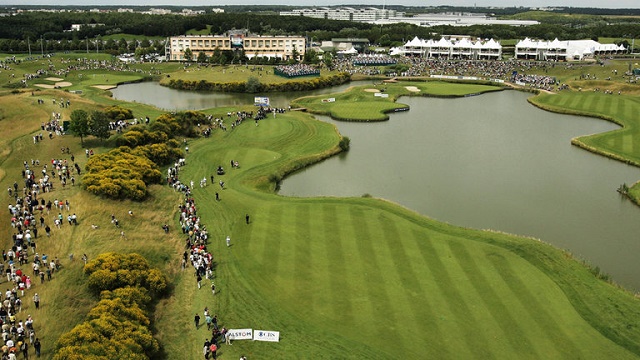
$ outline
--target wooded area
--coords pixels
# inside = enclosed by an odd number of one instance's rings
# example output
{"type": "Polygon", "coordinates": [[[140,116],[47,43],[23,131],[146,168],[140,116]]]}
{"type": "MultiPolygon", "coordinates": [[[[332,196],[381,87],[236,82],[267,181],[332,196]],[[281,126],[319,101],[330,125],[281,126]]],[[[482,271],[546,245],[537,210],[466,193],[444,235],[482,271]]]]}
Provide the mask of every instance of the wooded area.
{"type": "MultiPolygon", "coordinates": [[[[312,43],[335,38],[366,38],[373,44],[384,46],[396,46],[416,36],[423,39],[436,38],[443,34],[465,34],[480,38],[509,39],[529,37],[548,40],[558,39],[596,39],[600,37],[617,38],[634,38],[640,35],[640,24],[632,17],[600,15],[570,15],[551,12],[529,12],[508,16],[512,18],[540,20],[540,25],[517,27],[501,25],[481,25],[465,27],[444,26],[424,27],[402,23],[382,26],[364,23],[289,16],[278,16],[273,13],[210,13],[196,16],[148,15],[137,13],[121,13],[69,12],[61,13],[26,12],[3,18],[0,30],[0,52],[27,52],[30,46],[32,52],[110,50],[114,52],[133,52],[138,45],[144,45],[118,38],[121,33],[144,37],[165,37],[185,34],[190,30],[202,31],[208,29],[211,34],[221,34],[233,29],[247,29],[252,33],[264,35],[307,35],[312,43]],[[94,27],[84,26],[78,31],[69,31],[72,24],[102,24],[94,27]]],[[[158,53],[163,51],[162,40],[156,40],[149,43],[158,53]]],[[[602,9],[591,9],[601,12],[607,12],[602,9]]]]}

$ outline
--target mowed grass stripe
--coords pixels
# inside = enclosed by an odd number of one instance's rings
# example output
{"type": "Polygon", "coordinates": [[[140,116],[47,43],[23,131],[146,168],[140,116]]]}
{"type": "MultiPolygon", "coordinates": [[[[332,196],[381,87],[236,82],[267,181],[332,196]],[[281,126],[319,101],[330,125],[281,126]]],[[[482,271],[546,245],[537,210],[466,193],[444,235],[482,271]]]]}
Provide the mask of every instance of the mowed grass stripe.
{"type": "Polygon", "coordinates": [[[346,240],[342,231],[335,228],[338,223],[337,208],[336,204],[325,204],[322,208],[322,226],[321,230],[325,233],[323,238],[327,240],[323,242],[324,248],[325,260],[327,265],[325,268],[325,278],[329,283],[327,288],[331,300],[327,302],[331,309],[333,318],[337,319],[341,319],[346,323],[353,323],[353,309],[351,301],[351,287],[348,280],[355,270],[348,268],[345,245],[346,240]]]}
{"type": "Polygon", "coordinates": [[[487,338],[485,333],[475,326],[469,326],[469,324],[480,324],[480,322],[471,310],[467,299],[462,295],[464,291],[460,289],[457,285],[463,275],[449,264],[450,260],[445,264],[442,259],[447,259],[451,259],[451,255],[448,251],[448,242],[457,240],[446,240],[437,244],[430,238],[426,238],[424,242],[424,246],[420,247],[422,255],[428,265],[436,280],[438,287],[438,295],[442,297],[452,321],[457,327],[457,331],[449,332],[458,334],[461,338],[457,343],[458,345],[456,357],[467,359],[473,358],[480,359],[495,358],[496,354],[492,353],[486,346],[490,340],[487,338]]]}
{"type": "Polygon", "coordinates": [[[280,270],[280,252],[282,231],[281,230],[283,226],[282,220],[283,216],[283,208],[280,206],[272,206],[267,208],[267,210],[264,215],[265,219],[264,221],[268,224],[261,233],[265,235],[260,238],[256,237],[252,238],[253,241],[257,241],[263,243],[262,251],[262,255],[260,262],[263,267],[268,268],[278,279],[280,270]]]}
{"type": "Polygon", "coordinates": [[[586,109],[591,112],[596,113],[598,114],[602,112],[602,96],[593,95],[587,98],[586,109]]]}
{"type": "MultiPolygon", "coordinates": [[[[482,270],[492,266],[485,261],[487,260],[478,258],[479,253],[475,252],[473,257],[469,252],[471,247],[463,245],[461,242],[449,242],[450,248],[455,257],[463,264],[463,270],[470,281],[475,290],[480,296],[481,302],[499,328],[500,334],[496,331],[492,342],[505,347],[500,353],[506,353],[511,352],[523,357],[527,355],[533,359],[539,359],[541,355],[536,353],[536,349],[532,344],[527,337],[527,331],[522,327],[528,324],[524,322],[518,322],[512,315],[506,302],[510,301],[516,295],[510,294],[498,293],[497,288],[489,282],[482,270]]],[[[495,278],[497,274],[490,274],[491,278],[495,278]]],[[[484,255],[483,251],[480,255],[484,255]]]]}
{"type": "Polygon", "coordinates": [[[589,97],[585,96],[581,97],[580,96],[576,96],[572,93],[566,93],[566,95],[562,94],[570,100],[566,103],[566,107],[569,108],[573,109],[577,109],[581,108],[581,105],[584,100],[589,97]]]}
{"type": "Polygon", "coordinates": [[[293,245],[295,249],[295,253],[293,258],[294,266],[294,271],[292,274],[294,278],[294,290],[301,307],[313,311],[313,298],[315,286],[312,286],[312,276],[311,271],[314,266],[309,233],[316,230],[311,228],[309,204],[299,204],[295,206],[295,213],[294,217],[295,221],[295,242],[293,245]]]}
{"type": "Polygon", "coordinates": [[[549,103],[555,106],[562,107],[566,107],[572,98],[568,96],[563,96],[560,94],[557,95],[549,97],[549,103]]]}
{"type": "Polygon", "coordinates": [[[361,207],[357,206],[353,206],[350,210],[351,223],[359,257],[358,261],[363,264],[363,272],[359,274],[355,274],[364,284],[368,297],[369,312],[364,311],[360,313],[361,320],[368,323],[366,328],[373,338],[385,339],[385,342],[393,343],[397,338],[397,334],[393,331],[389,331],[388,324],[398,324],[392,301],[389,296],[382,281],[383,277],[383,270],[378,263],[377,258],[372,242],[373,237],[372,233],[377,228],[370,223],[371,219],[366,215],[361,207]]]}
{"type": "MultiPolygon", "coordinates": [[[[429,334],[429,343],[433,345],[425,349],[426,353],[432,357],[443,358],[452,358],[461,357],[467,349],[465,339],[460,336],[446,336],[446,334],[460,334],[459,323],[450,320],[453,318],[450,309],[449,299],[439,290],[441,278],[430,270],[437,253],[429,251],[425,248],[425,243],[436,241],[432,239],[433,233],[430,233],[423,228],[416,228],[411,231],[411,237],[412,243],[407,244],[407,253],[413,255],[412,263],[415,268],[419,270],[420,275],[417,279],[425,293],[425,295],[421,300],[432,314],[433,319],[430,322],[432,328],[429,334]]],[[[443,243],[444,239],[438,239],[437,243],[443,243]]]]}
{"type": "Polygon", "coordinates": [[[546,339],[540,338],[537,339],[538,344],[544,341],[549,346],[538,346],[543,352],[542,356],[545,358],[574,358],[578,359],[585,358],[585,355],[580,348],[573,343],[572,337],[565,333],[564,329],[553,315],[549,313],[548,308],[540,302],[538,295],[533,293],[524,280],[513,271],[503,271],[505,263],[496,257],[490,257],[489,259],[496,269],[499,269],[498,273],[527,311],[529,317],[533,319],[544,332],[546,339]]]}
{"type": "MultiPolygon", "coordinates": [[[[446,347],[441,346],[445,343],[441,336],[433,309],[429,300],[430,294],[427,294],[418,278],[418,273],[412,266],[413,260],[407,253],[407,247],[415,244],[412,232],[407,228],[402,228],[408,230],[401,232],[396,225],[397,218],[389,218],[383,212],[379,218],[386,247],[385,251],[389,254],[388,258],[392,260],[392,267],[386,272],[395,274],[396,283],[400,293],[395,296],[396,308],[402,308],[404,316],[402,329],[409,334],[400,333],[404,337],[408,338],[410,334],[420,333],[429,338],[429,344],[437,343],[441,350],[438,355],[444,358],[449,357],[446,347]]],[[[418,355],[414,353],[406,356],[418,355]]]]}

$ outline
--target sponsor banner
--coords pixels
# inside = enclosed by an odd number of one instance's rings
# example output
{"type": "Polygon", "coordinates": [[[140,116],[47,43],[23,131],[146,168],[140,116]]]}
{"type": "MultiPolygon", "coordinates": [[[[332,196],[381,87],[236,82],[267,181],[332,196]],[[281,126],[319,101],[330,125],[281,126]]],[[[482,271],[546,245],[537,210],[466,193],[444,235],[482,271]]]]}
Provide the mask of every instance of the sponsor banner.
{"type": "Polygon", "coordinates": [[[460,80],[479,80],[480,78],[472,76],[460,76],[442,75],[430,75],[431,78],[445,79],[460,80]]]}
{"type": "Polygon", "coordinates": [[[257,106],[268,106],[270,105],[270,101],[269,97],[254,97],[254,104],[257,106]]]}
{"type": "Polygon", "coordinates": [[[389,94],[385,93],[374,93],[374,96],[377,97],[388,98],[389,96],[389,94]]]}
{"type": "Polygon", "coordinates": [[[251,340],[253,339],[253,335],[252,329],[229,329],[228,331],[230,335],[230,339],[233,340],[251,340]]]}
{"type": "Polygon", "coordinates": [[[322,99],[322,102],[328,103],[331,102],[335,102],[335,98],[329,98],[327,99],[322,99]]]}
{"type": "Polygon", "coordinates": [[[279,331],[256,330],[255,330],[253,333],[253,340],[259,341],[278,342],[279,342],[279,331]]]}

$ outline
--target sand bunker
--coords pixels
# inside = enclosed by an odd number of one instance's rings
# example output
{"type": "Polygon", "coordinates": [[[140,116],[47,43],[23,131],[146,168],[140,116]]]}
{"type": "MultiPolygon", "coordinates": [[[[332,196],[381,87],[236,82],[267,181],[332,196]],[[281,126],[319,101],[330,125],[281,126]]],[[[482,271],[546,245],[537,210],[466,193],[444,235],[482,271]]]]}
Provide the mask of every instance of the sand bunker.
{"type": "Polygon", "coordinates": [[[35,84],[33,85],[42,88],[51,89],[64,87],[68,87],[72,85],[72,83],[70,82],[57,82],[53,85],[49,84],[35,84]]]}
{"type": "Polygon", "coordinates": [[[368,88],[363,90],[366,92],[375,93],[381,92],[380,91],[380,90],[372,88],[368,88]]]}
{"type": "Polygon", "coordinates": [[[50,81],[55,82],[59,82],[64,80],[61,78],[51,77],[46,78],[44,79],[50,81]]]}
{"type": "Polygon", "coordinates": [[[420,92],[420,89],[414,86],[407,86],[404,88],[411,92],[420,92]]]}
{"type": "Polygon", "coordinates": [[[95,85],[92,87],[97,88],[103,90],[108,90],[118,87],[115,85],[95,85]]]}

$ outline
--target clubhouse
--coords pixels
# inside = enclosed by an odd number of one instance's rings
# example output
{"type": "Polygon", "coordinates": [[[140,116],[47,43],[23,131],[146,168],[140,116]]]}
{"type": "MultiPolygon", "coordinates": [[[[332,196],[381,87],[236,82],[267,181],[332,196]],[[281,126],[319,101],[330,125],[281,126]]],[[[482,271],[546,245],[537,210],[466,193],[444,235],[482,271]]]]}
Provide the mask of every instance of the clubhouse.
{"type": "Polygon", "coordinates": [[[391,55],[397,55],[420,56],[428,58],[467,59],[477,60],[482,59],[494,60],[501,59],[502,55],[502,46],[493,39],[483,42],[479,40],[474,42],[467,37],[464,37],[458,40],[442,38],[438,41],[432,40],[424,40],[417,37],[409,41],[399,48],[395,48],[391,50],[391,55]]]}
{"type": "Polygon", "coordinates": [[[168,60],[177,61],[185,60],[184,53],[185,49],[190,49],[195,59],[200,52],[204,52],[207,56],[212,56],[215,50],[225,51],[226,50],[243,50],[245,55],[249,58],[257,57],[276,58],[287,60],[294,58],[299,61],[304,55],[306,47],[306,38],[303,36],[267,36],[253,35],[237,32],[226,35],[187,35],[170,37],[167,42],[166,51],[168,60]]]}

